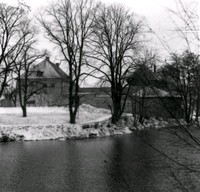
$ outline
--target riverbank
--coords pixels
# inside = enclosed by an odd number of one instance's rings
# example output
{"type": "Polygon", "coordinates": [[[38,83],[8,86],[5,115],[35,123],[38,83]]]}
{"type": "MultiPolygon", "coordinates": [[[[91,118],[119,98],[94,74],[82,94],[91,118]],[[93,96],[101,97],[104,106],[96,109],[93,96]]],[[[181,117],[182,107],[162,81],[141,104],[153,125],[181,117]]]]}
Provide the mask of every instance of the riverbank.
{"type": "Polygon", "coordinates": [[[166,127],[175,126],[177,122],[173,120],[166,121],[159,119],[152,118],[144,120],[143,125],[139,123],[134,123],[134,118],[129,114],[124,115],[117,125],[111,124],[110,119],[111,115],[109,111],[105,109],[98,109],[89,105],[82,105],[80,108],[77,120],[77,124],[71,124],[67,123],[67,117],[69,116],[67,108],[29,108],[28,117],[24,118],[20,116],[20,112],[19,108],[6,108],[3,114],[1,109],[0,113],[1,117],[0,124],[0,141],[18,141],[25,140],[23,141],[46,140],[58,140],[75,139],[79,139],[110,136],[112,135],[127,134],[132,133],[132,131],[147,129],[152,128],[159,128],[166,127]]]}
{"type": "Polygon", "coordinates": [[[128,127],[120,127],[109,124],[109,119],[111,116],[110,111],[105,109],[99,109],[86,104],[81,105],[77,116],[77,124],[69,124],[69,115],[67,107],[28,107],[28,117],[25,118],[21,116],[21,108],[0,108],[0,141],[19,141],[23,140],[27,141],[36,140],[53,140],[78,139],[96,137],[100,137],[114,135],[119,134],[132,133],[128,127]]]}
{"type": "Polygon", "coordinates": [[[130,129],[127,127],[119,128],[115,126],[101,126],[101,124],[99,128],[98,122],[93,124],[94,127],[88,127],[88,125],[87,124],[83,125],[79,124],[71,125],[73,124],[53,125],[43,125],[21,126],[1,126],[0,129],[0,141],[12,141],[19,140],[17,141],[23,140],[27,141],[36,140],[54,140],[79,139],[97,137],[101,137],[120,134],[124,134],[131,133],[130,129]]]}

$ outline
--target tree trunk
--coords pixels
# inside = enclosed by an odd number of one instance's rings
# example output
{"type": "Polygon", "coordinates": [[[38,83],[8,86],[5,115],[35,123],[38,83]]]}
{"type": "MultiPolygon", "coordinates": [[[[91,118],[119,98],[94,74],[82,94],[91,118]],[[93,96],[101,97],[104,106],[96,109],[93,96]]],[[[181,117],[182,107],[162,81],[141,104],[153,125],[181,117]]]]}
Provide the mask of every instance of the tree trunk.
{"type": "Polygon", "coordinates": [[[113,113],[112,116],[112,123],[115,124],[119,121],[120,117],[115,113],[113,113]]]}
{"type": "Polygon", "coordinates": [[[187,112],[185,115],[185,120],[187,124],[190,124],[191,120],[191,117],[189,113],[187,112]]]}
{"type": "Polygon", "coordinates": [[[144,118],[144,117],[141,113],[139,117],[139,121],[143,126],[144,118]]]}
{"type": "Polygon", "coordinates": [[[27,117],[27,109],[25,104],[23,107],[22,105],[23,117],[27,117]]]}
{"type": "Polygon", "coordinates": [[[113,108],[112,119],[112,123],[115,124],[118,122],[121,117],[121,101],[118,99],[114,99],[113,102],[113,108]]]}
{"type": "Polygon", "coordinates": [[[195,116],[196,120],[195,118],[196,122],[199,122],[198,118],[199,116],[199,112],[200,98],[200,94],[198,90],[197,100],[196,109],[196,118],[195,116]]]}
{"type": "Polygon", "coordinates": [[[79,96],[70,96],[69,101],[70,102],[69,107],[70,118],[70,122],[71,124],[75,124],[76,122],[76,117],[80,102],[79,104],[80,100],[79,102],[79,96]]]}
{"type": "Polygon", "coordinates": [[[73,112],[71,112],[70,115],[70,122],[71,124],[75,124],[76,122],[76,114],[73,112]]]}

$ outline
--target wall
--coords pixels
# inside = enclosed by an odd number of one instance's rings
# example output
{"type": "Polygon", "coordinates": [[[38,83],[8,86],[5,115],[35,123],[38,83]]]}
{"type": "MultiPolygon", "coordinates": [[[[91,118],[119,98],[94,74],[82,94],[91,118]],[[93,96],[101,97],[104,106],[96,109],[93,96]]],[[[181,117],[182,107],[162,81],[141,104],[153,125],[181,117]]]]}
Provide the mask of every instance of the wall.
{"type": "Polygon", "coordinates": [[[14,107],[14,104],[11,100],[7,99],[3,99],[1,100],[0,101],[0,107],[14,107]]]}
{"type": "MultiPolygon", "coordinates": [[[[56,80],[55,78],[49,79],[45,79],[45,78],[39,81],[43,83],[44,86],[44,83],[46,87],[42,89],[39,93],[34,95],[30,97],[29,101],[27,102],[27,106],[60,106],[67,105],[68,101],[67,97],[68,89],[68,84],[67,82],[62,80],[62,79],[57,78],[56,80]]],[[[19,99],[18,97],[17,106],[21,105],[19,103],[19,99]]]]}
{"type": "Polygon", "coordinates": [[[174,117],[179,118],[183,118],[183,112],[181,108],[180,109],[181,103],[181,99],[177,97],[145,97],[143,101],[141,99],[143,98],[135,97],[134,97],[132,101],[133,109],[134,114],[141,114],[141,102],[143,102],[144,105],[143,114],[146,117],[155,117],[172,118],[174,117]]]}
{"type": "MultiPolygon", "coordinates": [[[[80,93],[81,91],[80,95],[81,99],[81,103],[84,103],[89,104],[96,107],[101,108],[111,109],[112,101],[109,95],[110,91],[110,88],[108,87],[103,88],[103,87],[101,88],[81,88],[80,93]]],[[[131,113],[132,111],[132,107],[131,98],[128,98],[126,102],[125,111],[123,112],[131,113]]]]}

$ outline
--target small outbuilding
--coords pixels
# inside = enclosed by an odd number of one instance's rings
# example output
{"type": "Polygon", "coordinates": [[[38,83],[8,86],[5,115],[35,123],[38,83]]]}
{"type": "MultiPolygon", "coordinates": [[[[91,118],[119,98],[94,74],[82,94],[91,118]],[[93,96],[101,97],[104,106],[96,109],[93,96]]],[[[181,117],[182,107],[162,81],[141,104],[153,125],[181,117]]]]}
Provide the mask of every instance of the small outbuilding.
{"type": "Polygon", "coordinates": [[[181,97],[174,93],[169,92],[167,88],[167,84],[164,80],[159,78],[155,70],[154,71],[150,70],[147,66],[143,65],[141,65],[132,74],[131,73],[127,79],[131,87],[130,98],[131,96],[132,106],[132,111],[133,115],[140,115],[147,118],[150,117],[174,118],[181,118],[183,117],[182,106],[182,101],[181,97]]]}
{"type": "Polygon", "coordinates": [[[147,87],[143,87],[138,91],[132,95],[132,109],[133,114],[137,115],[141,115],[146,118],[153,117],[155,117],[160,118],[158,117],[167,118],[182,118],[183,114],[182,112],[181,105],[182,101],[180,97],[176,95],[172,95],[172,94],[164,90],[151,86],[147,87]]]}

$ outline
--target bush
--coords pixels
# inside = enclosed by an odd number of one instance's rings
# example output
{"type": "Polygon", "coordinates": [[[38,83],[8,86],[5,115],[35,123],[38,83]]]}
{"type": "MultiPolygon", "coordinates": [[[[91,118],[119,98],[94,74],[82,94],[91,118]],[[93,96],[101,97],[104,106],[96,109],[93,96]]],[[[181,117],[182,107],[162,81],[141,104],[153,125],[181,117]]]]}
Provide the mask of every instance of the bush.
{"type": "Polygon", "coordinates": [[[8,135],[4,134],[3,133],[0,139],[0,142],[4,142],[15,141],[15,139],[14,138],[10,138],[8,135]]]}

